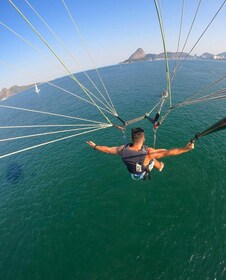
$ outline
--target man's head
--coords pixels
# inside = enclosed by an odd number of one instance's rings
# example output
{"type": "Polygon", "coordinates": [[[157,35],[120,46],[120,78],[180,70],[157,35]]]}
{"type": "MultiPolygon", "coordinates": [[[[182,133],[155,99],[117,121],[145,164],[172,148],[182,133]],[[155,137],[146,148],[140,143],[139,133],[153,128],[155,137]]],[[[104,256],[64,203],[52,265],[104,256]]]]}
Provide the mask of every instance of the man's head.
{"type": "Polygon", "coordinates": [[[134,128],[136,129],[132,129],[132,133],[131,136],[133,144],[137,144],[142,143],[142,145],[145,139],[145,137],[144,130],[140,128],[134,128]]]}

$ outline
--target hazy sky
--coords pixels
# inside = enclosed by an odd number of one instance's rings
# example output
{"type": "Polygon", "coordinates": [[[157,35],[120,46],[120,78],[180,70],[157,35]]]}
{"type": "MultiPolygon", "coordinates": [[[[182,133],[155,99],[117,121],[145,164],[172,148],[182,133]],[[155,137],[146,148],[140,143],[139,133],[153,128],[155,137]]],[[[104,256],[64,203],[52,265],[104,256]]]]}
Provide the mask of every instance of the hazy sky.
{"type": "MultiPolygon", "coordinates": [[[[128,58],[137,48],[142,47],[146,53],[159,53],[163,51],[162,43],[158,21],[153,0],[42,0],[14,0],[13,2],[29,20],[66,65],[73,73],[83,70],[93,68],[93,63],[97,67],[116,64],[128,58]],[[59,43],[30,6],[34,8],[57,35],[63,43],[59,43]],[[62,2],[66,4],[75,21],[84,41],[82,42],[62,2]],[[89,60],[90,55],[94,63],[89,60]],[[69,53],[73,55],[74,59],[69,53]]],[[[60,67],[59,63],[45,45],[13,7],[8,0],[0,0],[0,49],[0,89],[14,85],[23,85],[39,81],[44,81],[68,74],[60,67]],[[7,27],[29,42],[33,47],[26,43],[7,27]],[[8,64],[3,66],[2,62],[8,64]]],[[[226,4],[192,53],[197,54],[208,52],[216,54],[226,51],[226,35],[225,31],[226,19],[226,4]]],[[[182,5],[182,0],[161,0],[161,9],[164,23],[167,51],[176,51],[178,42],[182,5]]],[[[199,37],[224,1],[220,0],[202,0],[195,24],[185,51],[189,52],[199,37]]],[[[197,7],[200,0],[185,0],[181,40],[180,46],[182,47],[193,19],[197,7]]]]}

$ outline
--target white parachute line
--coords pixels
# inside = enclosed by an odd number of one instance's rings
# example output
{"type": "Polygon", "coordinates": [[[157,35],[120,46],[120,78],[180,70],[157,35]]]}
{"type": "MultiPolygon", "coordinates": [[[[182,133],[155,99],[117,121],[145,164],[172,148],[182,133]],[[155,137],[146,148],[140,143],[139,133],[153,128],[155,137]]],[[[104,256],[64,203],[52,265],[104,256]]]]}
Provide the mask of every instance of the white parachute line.
{"type": "MultiPolygon", "coordinates": [[[[2,25],[8,30],[18,37],[27,44],[44,57],[47,58],[58,67],[62,70],[63,70],[63,67],[55,62],[56,61],[49,58],[49,57],[45,55],[42,51],[30,42],[24,38],[5,24],[1,22],[0,23],[2,25]]],[[[96,106],[94,103],[87,100],[86,99],[79,96],[64,89],[60,87],[57,87],[60,89],[88,103],[96,107],[96,106]]],[[[99,98],[89,91],[90,94],[95,98],[109,110],[107,112],[113,115],[115,115],[115,113],[112,108],[110,108],[99,99],[99,98]]],[[[12,68],[19,70],[18,69],[18,68],[11,66],[8,64],[0,61],[0,63],[12,68]]],[[[52,85],[54,84],[49,83],[51,82],[45,81],[47,83],[52,85]]],[[[102,109],[107,111],[100,106],[99,106],[102,109]]],[[[30,73],[27,75],[32,76],[30,73]]],[[[20,71],[25,73],[25,71],[21,71],[20,69],[20,71]]],[[[56,88],[57,86],[54,85],[56,88]]]]}
{"type": "Polygon", "coordinates": [[[167,87],[166,89],[168,93],[169,97],[169,108],[172,107],[172,98],[171,85],[170,70],[169,65],[168,52],[167,52],[165,36],[164,31],[164,27],[162,13],[160,7],[160,1],[154,0],[155,7],[158,18],[160,31],[161,33],[162,42],[164,51],[165,60],[166,72],[166,77],[167,87]]]}
{"type": "MultiPolygon", "coordinates": [[[[35,13],[38,17],[44,24],[51,33],[60,44],[63,48],[75,62],[77,65],[81,66],[74,56],[73,55],[67,48],[64,43],[54,31],[42,17],[35,9],[27,0],[24,0],[27,4],[35,13]]],[[[100,101],[95,94],[94,94],[89,90],[86,87],[86,90],[100,102],[110,110],[112,111],[112,114],[115,114],[114,108],[112,108],[110,104],[107,101],[102,95],[100,91],[95,84],[84,70],[83,72],[96,89],[104,99],[107,104],[107,105],[100,101]]]]}
{"type": "Polygon", "coordinates": [[[43,136],[56,134],[72,132],[80,130],[87,130],[95,128],[91,126],[90,126],[88,127],[87,127],[71,129],[56,131],[40,133],[27,135],[19,136],[8,138],[0,139],[0,142],[4,142],[16,140],[30,138],[43,136]]]}
{"type": "Polygon", "coordinates": [[[38,128],[45,128],[62,127],[98,127],[106,125],[104,124],[53,124],[47,125],[40,124],[36,125],[18,125],[4,126],[0,126],[0,129],[15,129],[38,128]]]}
{"type": "Polygon", "coordinates": [[[47,42],[43,37],[31,23],[20,10],[13,2],[12,0],[8,0],[9,2],[18,13],[33,31],[46,46],[49,50],[55,57],[68,73],[73,81],[77,83],[84,92],[90,99],[94,104],[99,111],[103,116],[109,123],[110,124],[112,124],[110,120],[98,106],[91,96],[89,94],[83,84],[75,77],[67,66],[57,54],[53,49],[47,42]]]}
{"type": "MultiPolygon", "coordinates": [[[[15,31],[2,22],[0,22],[0,24],[4,26],[4,27],[15,35],[32,48],[45,58],[47,58],[58,67],[62,70],[63,70],[63,67],[55,62],[55,60],[50,59],[50,57],[46,55],[38,48],[30,42],[20,35],[15,31]]],[[[113,115],[115,115],[115,113],[111,107],[110,108],[104,103],[94,94],[87,89],[88,92],[102,104],[110,111],[107,111],[107,112],[113,115]]],[[[96,106],[93,102],[89,101],[84,98],[83,98],[60,87],[58,87],[60,89],[72,95],[96,107],[96,106]]],[[[10,65],[6,63],[0,61],[0,63],[5,65],[8,66],[10,65]]],[[[11,66],[10,67],[18,70],[18,68],[11,66]]],[[[47,83],[53,85],[53,84],[49,83],[51,82],[45,81],[47,83]]],[[[33,76],[29,73],[28,74],[29,76],[33,76]]],[[[20,71],[25,73],[25,71],[21,71],[20,69],[20,71]]],[[[102,109],[103,109],[100,105],[99,107],[102,109]]],[[[54,86],[56,87],[58,86],[54,86]]]]}
{"type": "MultiPolygon", "coordinates": [[[[88,89],[85,87],[84,87],[89,94],[97,100],[108,109],[107,112],[115,116],[115,111],[111,110],[113,109],[109,107],[104,103],[94,94],[88,89]]],[[[95,106],[101,109],[106,111],[106,109],[104,109],[93,101],[94,102],[88,102],[91,104],[94,106],[95,106]]]]}
{"type": "Polygon", "coordinates": [[[91,120],[77,117],[65,115],[61,114],[53,113],[45,111],[36,110],[25,108],[12,106],[4,105],[0,105],[1,108],[6,108],[11,109],[24,111],[36,113],[43,114],[47,115],[60,117],[72,119],[80,120],[88,122],[97,123],[101,124],[101,122],[91,120]]]}
{"type": "Polygon", "coordinates": [[[203,96],[204,97],[189,99],[175,105],[174,108],[188,105],[195,103],[201,102],[204,101],[212,100],[217,99],[221,99],[226,97],[226,95],[220,95],[226,93],[226,88],[221,90],[220,90],[217,92],[203,96]]]}
{"type": "MultiPolygon", "coordinates": [[[[162,95],[162,96],[159,102],[154,106],[150,112],[146,113],[147,117],[148,116],[159,106],[158,113],[160,114],[161,112],[167,97],[167,96],[162,95]]],[[[170,107],[167,112],[166,114],[165,112],[165,115],[161,117],[161,120],[159,122],[161,125],[162,123],[168,115],[171,110],[170,107]]],[[[157,139],[156,136],[156,131],[154,128],[154,145],[155,147],[156,139],[157,139]]]]}
{"type": "Polygon", "coordinates": [[[191,100],[187,102],[179,103],[181,104],[175,105],[174,109],[175,108],[176,108],[189,105],[197,103],[199,103],[212,100],[222,99],[226,98],[226,95],[221,95],[223,96],[216,96],[208,98],[203,99],[199,99],[191,100]]]}
{"type": "MultiPolygon", "coordinates": [[[[163,17],[161,4],[160,0],[157,0],[159,9],[159,13],[161,21],[163,23],[163,17]]],[[[164,34],[165,33],[164,26],[163,24],[162,23],[162,29],[164,34]]]]}
{"type": "Polygon", "coordinates": [[[188,103],[189,103],[189,104],[197,100],[204,100],[204,101],[209,98],[214,96],[222,94],[226,92],[226,89],[225,88],[223,89],[213,93],[209,94],[199,97],[195,98],[197,95],[190,98],[182,102],[175,105],[174,107],[184,106],[183,105],[188,103]]]}
{"type": "MultiPolygon", "coordinates": [[[[92,103],[92,102],[74,93],[54,84],[54,83],[47,81],[43,81],[39,83],[42,84],[46,83],[54,87],[79,99],[95,107],[97,106],[92,103]]],[[[33,77],[35,77],[29,73],[25,73],[27,72],[22,69],[19,69],[19,68],[2,61],[0,61],[0,65],[1,64],[5,66],[14,70],[16,70],[23,73],[23,74],[27,74],[33,77]]],[[[114,116],[115,116],[111,109],[107,107],[107,109],[104,108],[98,105],[100,109],[105,111],[106,112],[114,116]]],[[[100,101],[106,108],[106,104],[102,103],[100,99],[100,101]]]]}
{"type": "Polygon", "coordinates": [[[162,116],[159,122],[161,125],[163,122],[169,114],[171,112],[172,108],[169,108],[166,113],[162,116]]]}
{"type": "Polygon", "coordinates": [[[176,57],[175,64],[173,72],[174,72],[179,58],[178,59],[178,54],[180,46],[181,39],[182,27],[183,23],[184,9],[184,0],[182,0],[182,7],[181,14],[180,25],[179,34],[177,46],[176,57]]]}
{"type": "Polygon", "coordinates": [[[181,58],[183,52],[186,46],[192,30],[196,19],[197,17],[197,16],[201,3],[202,0],[199,0],[198,6],[197,6],[195,14],[193,19],[188,33],[183,46],[179,57],[173,71],[173,74],[171,80],[172,82],[174,78],[175,77],[179,62],[181,58]]]}
{"type": "Polygon", "coordinates": [[[46,58],[52,62],[50,63],[52,63],[63,71],[64,70],[62,66],[57,63],[56,62],[56,61],[52,59],[48,56],[42,51],[37,47],[29,41],[23,37],[18,33],[14,30],[12,29],[4,23],[2,22],[0,22],[1,25],[5,27],[5,28],[16,36],[21,40],[31,47],[32,48],[41,55],[45,58],[46,58]]]}
{"type": "Polygon", "coordinates": [[[226,92],[226,91],[225,87],[224,89],[222,89],[214,93],[209,94],[202,96],[196,99],[203,99],[218,95],[226,92]]]}
{"type": "MultiPolygon", "coordinates": [[[[216,12],[211,20],[206,27],[202,33],[199,37],[198,39],[189,52],[185,57],[184,59],[179,61],[177,67],[178,68],[181,63],[183,63],[195,48],[200,41],[202,37],[203,37],[206,32],[217,16],[225,4],[226,2],[226,0],[224,0],[220,7],[218,8],[217,12],[216,12]]],[[[174,78],[174,77],[175,76],[171,77],[174,78]]]]}
{"type": "Polygon", "coordinates": [[[160,100],[150,111],[146,113],[148,116],[155,110],[158,105],[160,105],[161,101],[162,103],[163,98],[160,99],[160,100]]]}
{"type": "Polygon", "coordinates": [[[104,106],[106,107],[104,108],[102,107],[97,104],[96,105],[92,102],[82,97],[81,97],[78,95],[69,91],[54,84],[50,82],[46,81],[46,83],[65,92],[75,97],[96,107],[97,106],[102,110],[103,110],[108,113],[114,116],[115,116],[115,115],[111,108],[107,107],[107,105],[102,102],[96,95],[89,91],[90,94],[95,98],[104,106]]]}
{"type": "Polygon", "coordinates": [[[184,9],[184,0],[182,0],[182,8],[181,15],[180,28],[178,41],[177,50],[177,54],[178,52],[180,47],[181,37],[183,23],[184,9]]]}
{"type": "MultiPolygon", "coordinates": [[[[109,94],[101,76],[94,62],[90,53],[83,37],[74,19],[74,18],[71,13],[69,9],[64,0],[61,0],[72,22],[74,27],[77,32],[82,43],[87,53],[92,64],[95,69],[100,80],[108,98],[116,115],[117,115],[117,113],[114,106],[109,94]]],[[[105,100],[107,102],[104,96],[103,97],[105,100]]]]}
{"type": "Polygon", "coordinates": [[[36,145],[32,146],[22,149],[9,153],[5,154],[0,156],[0,159],[4,158],[17,154],[30,150],[41,147],[47,145],[51,144],[68,139],[76,137],[80,135],[86,134],[92,132],[102,129],[105,129],[103,128],[95,128],[97,129],[92,129],[92,130],[79,133],[64,137],[53,140],[36,145]]]}
{"type": "MultiPolygon", "coordinates": [[[[187,101],[195,99],[195,97],[196,97],[205,91],[215,85],[219,83],[223,80],[226,79],[226,76],[223,76],[223,77],[214,82],[203,88],[198,91],[189,98],[190,99],[184,100],[187,101]]],[[[199,97],[202,98],[202,97],[203,96],[199,97]]]]}

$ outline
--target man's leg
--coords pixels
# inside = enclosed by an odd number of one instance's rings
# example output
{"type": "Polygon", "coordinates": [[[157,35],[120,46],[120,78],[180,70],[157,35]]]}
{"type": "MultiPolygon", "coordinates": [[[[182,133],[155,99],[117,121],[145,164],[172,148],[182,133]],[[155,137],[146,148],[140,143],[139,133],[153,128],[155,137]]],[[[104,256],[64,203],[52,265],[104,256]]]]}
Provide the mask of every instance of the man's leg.
{"type": "Polygon", "coordinates": [[[162,162],[157,161],[159,160],[154,159],[154,167],[156,168],[161,172],[162,171],[164,167],[164,163],[162,162]]]}

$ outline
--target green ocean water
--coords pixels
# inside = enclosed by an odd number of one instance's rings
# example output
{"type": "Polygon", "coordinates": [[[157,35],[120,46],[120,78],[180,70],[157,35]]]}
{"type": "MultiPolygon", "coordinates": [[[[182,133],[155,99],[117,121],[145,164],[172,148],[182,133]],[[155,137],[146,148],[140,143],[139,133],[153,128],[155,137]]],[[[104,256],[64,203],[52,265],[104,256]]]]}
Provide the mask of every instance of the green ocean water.
{"type": "MultiPolygon", "coordinates": [[[[99,153],[86,146],[86,140],[92,140],[98,144],[114,146],[123,144],[124,140],[121,132],[113,127],[67,140],[9,157],[1,160],[0,179],[0,280],[60,279],[76,279],[81,280],[104,279],[149,279],[226,279],[226,171],[226,152],[225,130],[198,140],[194,151],[176,157],[164,158],[165,167],[163,172],[153,171],[151,181],[140,182],[132,181],[119,157],[99,153]]],[[[142,115],[155,105],[166,85],[164,61],[113,66],[99,69],[119,116],[126,120],[142,115]]],[[[225,116],[226,104],[224,100],[193,105],[173,110],[159,129],[157,137],[157,147],[170,148],[184,146],[197,132],[206,128],[225,116]]],[[[45,84],[43,84],[39,96],[34,94],[32,89],[1,102],[6,105],[17,106],[104,121],[99,112],[88,105],[45,84]]],[[[187,61],[181,68],[172,85],[173,105],[190,97],[196,92],[225,75],[226,61],[187,61]]],[[[0,117],[3,125],[74,123],[71,120],[0,108],[0,117]]],[[[57,138],[57,136],[43,136],[42,138],[13,141],[0,144],[0,150],[2,154],[57,138]]],[[[152,129],[149,121],[145,120],[128,128],[126,132],[129,142],[131,127],[142,126],[146,132],[146,145],[152,145],[153,141],[152,129]]],[[[69,90],[79,92],[78,88],[67,76],[53,82],[69,90]]],[[[12,136],[12,130],[1,130],[1,139],[12,136]]],[[[210,93],[226,86],[225,81],[205,92],[210,93]]],[[[79,73],[78,78],[89,87],[83,75],[79,73]]],[[[18,130],[13,130],[13,137],[22,133],[18,130]]],[[[23,134],[36,132],[36,130],[23,130],[23,134]]],[[[94,70],[88,73],[96,80],[94,70]]]]}

